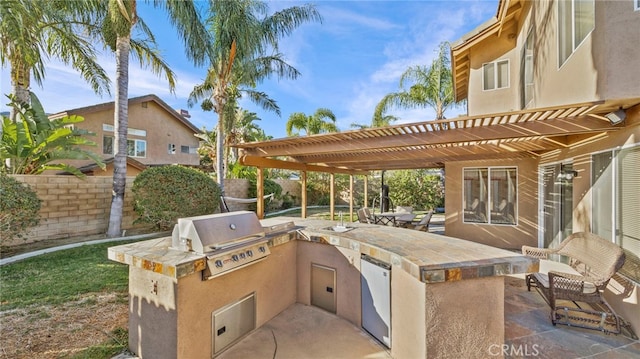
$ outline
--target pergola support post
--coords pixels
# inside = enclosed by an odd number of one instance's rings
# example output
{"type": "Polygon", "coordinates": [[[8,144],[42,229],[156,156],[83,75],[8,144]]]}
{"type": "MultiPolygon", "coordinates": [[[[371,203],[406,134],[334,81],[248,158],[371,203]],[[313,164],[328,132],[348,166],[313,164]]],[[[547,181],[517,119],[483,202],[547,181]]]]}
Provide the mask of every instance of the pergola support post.
{"type": "Polygon", "coordinates": [[[330,173],[330,217],[332,221],[334,220],[335,216],[335,180],[335,175],[334,173],[330,173]]]}
{"type": "Polygon", "coordinates": [[[301,218],[307,218],[307,171],[301,171],[301,218]]]}
{"type": "Polygon", "coordinates": [[[366,174],[364,177],[364,184],[363,182],[364,190],[364,202],[363,207],[368,207],[368,177],[366,174]]]}
{"type": "Polygon", "coordinates": [[[256,212],[259,219],[264,219],[264,169],[261,167],[257,167],[257,193],[256,212]]]}
{"type": "Polygon", "coordinates": [[[349,176],[350,182],[350,193],[349,195],[350,199],[349,203],[350,217],[350,222],[353,222],[354,220],[353,216],[354,210],[353,212],[354,198],[353,194],[354,192],[354,176],[352,175],[349,176]]]}

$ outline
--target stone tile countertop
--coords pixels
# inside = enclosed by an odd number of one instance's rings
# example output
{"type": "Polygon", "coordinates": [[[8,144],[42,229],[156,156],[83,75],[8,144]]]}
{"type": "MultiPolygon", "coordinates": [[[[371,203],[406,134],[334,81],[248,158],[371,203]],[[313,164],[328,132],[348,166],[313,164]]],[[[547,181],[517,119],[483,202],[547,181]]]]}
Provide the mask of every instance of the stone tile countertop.
{"type": "Polygon", "coordinates": [[[336,223],[324,220],[304,219],[297,218],[294,223],[305,228],[300,231],[304,238],[300,239],[349,248],[395,266],[398,266],[425,283],[434,283],[470,279],[481,277],[538,272],[539,260],[524,256],[520,253],[501,249],[465,240],[432,233],[381,225],[354,223],[345,224],[346,228],[335,228],[336,223]]]}
{"type": "MultiPolygon", "coordinates": [[[[357,223],[345,223],[345,227],[336,227],[336,222],[324,220],[280,217],[261,221],[264,227],[292,220],[298,228],[298,240],[320,243],[348,248],[404,270],[425,283],[435,283],[511,274],[518,274],[538,271],[539,260],[526,257],[519,253],[442,235],[388,226],[357,223]]],[[[205,269],[206,257],[201,254],[176,250],[171,248],[171,237],[160,238],[112,247],[108,248],[108,257],[112,260],[172,277],[179,278],[205,269]]],[[[276,237],[269,240],[269,246],[276,246],[289,241],[288,237],[276,237]]]]}

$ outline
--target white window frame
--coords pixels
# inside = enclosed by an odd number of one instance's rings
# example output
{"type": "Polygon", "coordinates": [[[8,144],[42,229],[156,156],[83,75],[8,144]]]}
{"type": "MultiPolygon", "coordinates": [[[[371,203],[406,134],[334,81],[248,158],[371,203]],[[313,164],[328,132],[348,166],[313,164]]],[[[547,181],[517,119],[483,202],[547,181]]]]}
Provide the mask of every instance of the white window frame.
{"type": "MultiPolygon", "coordinates": [[[[622,246],[621,240],[619,236],[620,229],[616,219],[619,214],[618,211],[621,197],[620,193],[618,172],[620,164],[618,157],[621,151],[640,147],[640,143],[630,144],[632,145],[621,146],[603,151],[595,152],[590,154],[590,161],[593,161],[593,160],[593,156],[605,153],[611,154],[611,197],[611,217],[610,219],[612,224],[611,231],[611,238],[605,238],[621,246],[622,246]]],[[[592,163],[590,177],[591,179],[590,188],[594,188],[593,177],[593,162],[592,163]]],[[[596,228],[594,221],[596,220],[594,212],[591,216],[591,228],[596,228]]],[[[632,278],[625,276],[627,278],[635,282],[640,285],[640,278],[632,278]]],[[[595,207],[594,191],[591,191],[591,202],[595,207]]]]}
{"type": "Polygon", "coordinates": [[[634,0],[634,11],[640,11],[640,0],[634,0]]]}
{"type": "Polygon", "coordinates": [[[176,145],[174,144],[169,143],[168,146],[168,154],[176,154],[176,145]]]}
{"type": "Polygon", "coordinates": [[[594,12],[594,24],[592,28],[586,33],[584,38],[578,43],[576,43],[575,38],[575,30],[576,26],[575,15],[575,2],[580,0],[565,0],[571,2],[571,27],[569,36],[572,45],[571,47],[571,51],[565,59],[561,59],[561,44],[560,37],[562,33],[560,30],[560,8],[562,0],[558,0],[556,10],[557,22],[557,30],[558,34],[557,39],[558,63],[558,68],[561,68],[571,57],[580,46],[588,38],[591,33],[595,28],[595,0],[593,0],[594,12]]]}
{"type": "Polygon", "coordinates": [[[181,145],[181,153],[186,154],[197,154],[197,151],[198,147],[191,146],[187,145],[181,145]],[[186,147],[186,152],[185,150],[186,147]]]}
{"type": "Polygon", "coordinates": [[[510,63],[509,59],[501,59],[491,62],[483,63],[482,68],[482,87],[483,91],[492,91],[501,89],[505,89],[510,87],[510,63]],[[494,68],[494,82],[495,86],[493,88],[487,89],[485,85],[485,66],[492,65],[494,68]],[[498,64],[502,63],[507,63],[507,74],[506,85],[502,87],[499,87],[498,78],[498,64]]]}
{"type": "MultiPolygon", "coordinates": [[[[147,157],[146,155],[148,150],[147,147],[147,142],[146,140],[136,139],[127,139],[127,148],[128,149],[129,143],[129,142],[133,142],[134,150],[134,155],[129,155],[128,150],[127,149],[127,157],[145,158],[147,157]],[[138,144],[143,142],[144,146],[144,156],[138,156],[137,154],[138,144]]],[[[115,144],[115,137],[113,136],[103,135],[103,141],[102,152],[103,154],[107,154],[114,155],[115,149],[116,151],[115,144]],[[104,141],[107,137],[112,139],[112,150],[114,150],[110,153],[105,152],[104,141]]]]}
{"type": "Polygon", "coordinates": [[[129,154],[129,151],[127,151],[127,156],[129,157],[142,158],[146,158],[147,150],[147,142],[146,140],[134,139],[127,139],[127,149],[129,145],[129,142],[133,142],[134,146],[134,153],[133,155],[129,154]],[[138,156],[138,147],[139,143],[144,145],[144,156],[138,156]]]}
{"type": "Polygon", "coordinates": [[[519,171],[518,166],[481,166],[479,167],[463,167],[462,172],[462,198],[461,209],[463,223],[468,224],[502,226],[518,226],[518,217],[519,185],[518,181],[519,175],[519,171]],[[492,198],[491,173],[494,170],[501,170],[504,169],[515,170],[515,174],[516,178],[515,182],[515,203],[513,203],[514,208],[514,223],[500,223],[492,222],[492,218],[491,211],[494,207],[492,198]],[[464,213],[465,207],[465,196],[466,198],[465,190],[466,186],[464,182],[464,172],[469,169],[473,170],[482,169],[487,169],[487,179],[486,222],[465,221],[464,213]]]}
{"type": "MultiPolygon", "coordinates": [[[[128,128],[127,130],[127,134],[135,136],[146,137],[148,131],[139,129],[132,128],[128,128]]],[[[114,132],[114,126],[109,124],[103,124],[102,127],[103,131],[108,132],[114,132]]]]}
{"type": "Polygon", "coordinates": [[[528,33],[523,45],[522,54],[522,68],[521,73],[522,93],[521,95],[522,109],[526,109],[533,100],[534,96],[534,70],[535,66],[534,62],[535,48],[535,34],[532,28],[528,33]],[[527,63],[530,63],[531,69],[531,83],[527,82],[527,63]],[[532,47],[530,55],[527,51],[527,45],[531,42],[532,47]],[[530,97],[527,101],[526,96],[528,87],[531,90],[530,97]]]}

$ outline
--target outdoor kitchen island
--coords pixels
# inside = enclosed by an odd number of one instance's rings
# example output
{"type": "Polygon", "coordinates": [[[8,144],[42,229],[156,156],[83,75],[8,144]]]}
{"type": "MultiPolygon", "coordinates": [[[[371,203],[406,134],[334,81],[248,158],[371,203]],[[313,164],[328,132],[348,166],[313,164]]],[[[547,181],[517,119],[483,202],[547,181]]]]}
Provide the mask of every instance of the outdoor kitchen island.
{"type": "Polygon", "coordinates": [[[269,255],[256,262],[215,276],[207,275],[215,261],[196,251],[176,249],[170,237],[111,247],[108,252],[110,259],[129,265],[129,349],[142,358],[212,358],[231,346],[245,334],[261,326],[295,303],[317,306],[334,313],[359,327],[363,326],[363,306],[372,298],[361,270],[372,262],[387,268],[390,275],[388,308],[382,308],[379,323],[387,326],[389,337],[380,341],[390,347],[391,357],[398,358],[486,357],[488,352],[504,343],[504,275],[538,271],[538,261],[519,254],[454,238],[406,229],[349,222],[347,227],[334,227],[337,223],[323,220],[278,217],[260,221],[265,230],[269,255]]]}

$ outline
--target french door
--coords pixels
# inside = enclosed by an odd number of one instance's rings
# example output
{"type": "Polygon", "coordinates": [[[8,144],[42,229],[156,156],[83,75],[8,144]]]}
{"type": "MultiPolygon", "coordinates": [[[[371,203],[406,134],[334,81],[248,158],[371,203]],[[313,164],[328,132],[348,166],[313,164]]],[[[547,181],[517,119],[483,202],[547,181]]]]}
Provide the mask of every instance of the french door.
{"type": "Polygon", "coordinates": [[[559,163],[540,167],[540,227],[542,230],[539,236],[539,246],[545,248],[555,248],[565,238],[572,233],[573,201],[573,165],[570,163],[559,163]]]}

